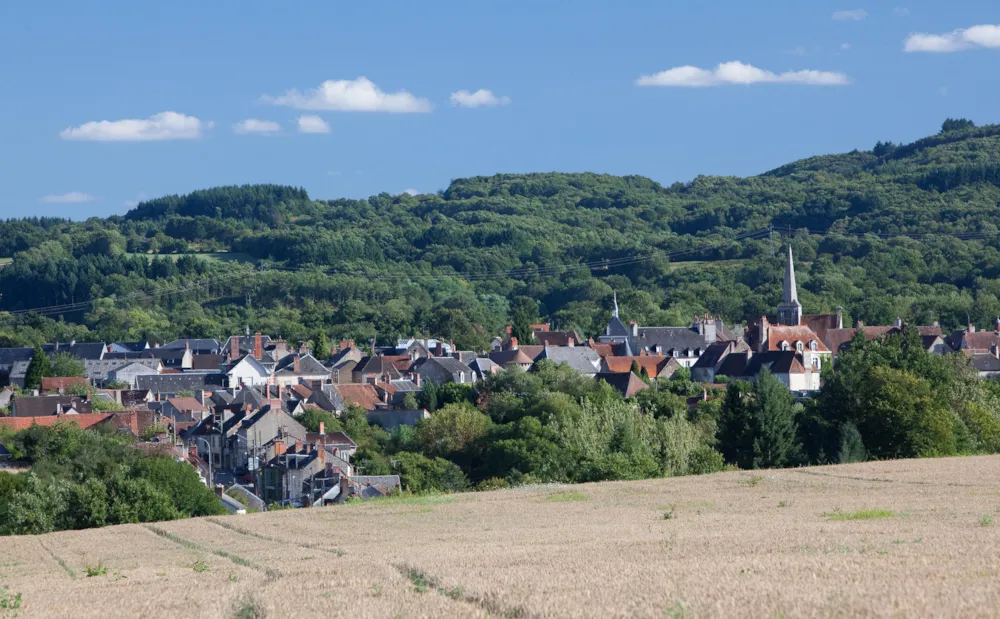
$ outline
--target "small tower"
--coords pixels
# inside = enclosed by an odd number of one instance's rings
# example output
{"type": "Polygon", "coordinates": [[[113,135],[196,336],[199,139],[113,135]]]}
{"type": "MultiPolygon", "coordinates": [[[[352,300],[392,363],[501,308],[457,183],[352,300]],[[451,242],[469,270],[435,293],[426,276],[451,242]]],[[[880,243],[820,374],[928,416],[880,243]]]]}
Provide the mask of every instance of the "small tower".
{"type": "Polygon", "coordinates": [[[797,292],[794,269],[792,251],[789,245],[788,250],[787,261],[784,279],[782,302],[777,306],[778,318],[778,324],[785,326],[797,326],[801,323],[802,313],[802,307],[797,298],[797,292]]]}

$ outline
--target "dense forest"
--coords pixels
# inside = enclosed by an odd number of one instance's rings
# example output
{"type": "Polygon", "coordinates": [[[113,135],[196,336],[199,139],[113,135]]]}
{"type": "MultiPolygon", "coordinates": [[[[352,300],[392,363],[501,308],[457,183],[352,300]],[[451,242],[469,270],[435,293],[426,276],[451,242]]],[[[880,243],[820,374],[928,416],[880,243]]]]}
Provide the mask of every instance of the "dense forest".
{"type": "Polygon", "coordinates": [[[0,346],[31,345],[47,341],[225,336],[248,327],[294,339],[390,339],[420,333],[452,339],[462,348],[480,348],[517,313],[592,335],[602,330],[609,316],[611,290],[617,290],[624,317],[646,324],[677,325],[704,311],[736,323],[773,311],[780,295],[781,261],[771,253],[789,243],[795,251],[801,299],[808,313],[844,308],[846,320],[885,325],[897,317],[923,324],[938,320],[946,329],[972,322],[984,325],[1000,314],[1000,126],[948,120],[938,134],[904,145],[879,140],[871,150],[812,157],[751,178],[701,176],[666,188],[645,177],[590,174],[508,174],[455,180],[440,194],[372,196],[366,200],[312,200],[303,189],[270,185],[216,188],[146,201],[124,216],[78,222],[33,218],[0,222],[0,257],[13,260],[0,270],[0,346]]]}

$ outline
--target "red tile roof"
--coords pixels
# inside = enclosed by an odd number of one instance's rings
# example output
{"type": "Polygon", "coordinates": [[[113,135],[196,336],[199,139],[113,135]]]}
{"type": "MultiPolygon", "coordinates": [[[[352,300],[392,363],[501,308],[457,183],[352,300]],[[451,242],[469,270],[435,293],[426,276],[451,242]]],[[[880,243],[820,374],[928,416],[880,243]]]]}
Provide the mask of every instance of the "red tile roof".
{"type": "Polygon", "coordinates": [[[788,342],[790,350],[796,350],[796,342],[802,342],[805,352],[810,350],[809,343],[813,341],[817,342],[817,351],[822,352],[830,352],[830,350],[826,345],[813,330],[806,326],[782,326],[770,325],[768,332],[768,350],[775,351],[780,351],[782,342],[788,342]]]}
{"type": "Polygon", "coordinates": [[[383,403],[374,386],[370,384],[355,384],[342,384],[336,385],[336,389],[345,403],[354,404],[368,410],[374,410],[383,403]]]}
{"type": "Polygon", "coordinates": [[[93,414],[63,415],[53,415],[41,417],[0,417],[0,424],[15,431],[23,430],[36,425],[50,427],[60,423],[74,423],[85,429],[109,420],[112,415],[105,413],[91,413],[93,414]]]}
{"type": "Polygon", "coordinates": [[[656,378],[671,359],[670,357],[652,356],[622,356],[620,357],[608,357],[604,359],[608,372],[619,373],[629,372],[633,361],[637,363],[640,369],[645,368],[648,376],[656,378]]]}
{"type": "Polygon", "coordinates": [[[90,380],[84,377],[42,377],[40,388],[42,392],[65,390],[68,386],[79,384],[90,385],[90,380]]]}

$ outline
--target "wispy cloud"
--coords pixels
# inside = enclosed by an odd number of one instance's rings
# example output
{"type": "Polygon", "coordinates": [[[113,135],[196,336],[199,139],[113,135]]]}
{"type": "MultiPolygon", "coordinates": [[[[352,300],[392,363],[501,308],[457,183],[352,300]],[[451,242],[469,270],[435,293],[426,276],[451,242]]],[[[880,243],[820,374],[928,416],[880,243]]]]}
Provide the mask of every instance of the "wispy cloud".
{"type": "Polygon", "coordinates": [[[910,9],[903,7],[897,7],[893,9],[893,15],[897,17],[906,17],[910,15],[910,9]]]}
{"type": "Polygon", "coordinates": [[[778,74],[736,61],[722,63],[710,70],[691,66],[676,67],[659,73],[639,77],[636,81],[637,86],[687,87],[707,87],[733,84],[778,83],[828,86],[833,85],[845,85],[850,83],[849,77],[842,73],[810,70],[791,71],[778,74]]]}
{"type": "Polygon", "coordinates": [[[317,88],[303,92],[293,89],[277,97],[273,97],[266,95],[261,98],[262,102],[304,110],[355,111],[401,113],[418,113],[431,111],[433,106],[428,100],[416,97],[408,91],[402,90],[392,93],[383,92],[368,78],[362,76],[352,80],[327,80],[317,88]]]}
{"type": "Polygon", "coordinates": [[[254,133],[263,134],[268,134],[275,133],[280,131],[280,126],[277,122],[250,118],[239,122],[233,125],[233,131],[238,134],[250,134],[254,133]]]}
{"type": "Polygon", "coordinates": [[[331,127],[320,117],[316,115],[303,115],[298,118],[298,129],[300,133],[315,134],[326,134],[331,132],[331,127]]]}
{"type": "Polygon", "coordinates": [[[832,15],[832,19],[838,21],[862,21],[869,15],[865,9],[854,9],[852,10],[841,10],[835,11],[832,15]]]}
{"type": "Polygon", "coordinates": [[[450,100],[452,104],[456,106],[469,108],[490,107],[509,104],[511,100],[506,96],[497,97],[492,91],[484,89],[480,89],[474,92],[466,90],[461,90],[454,92],[450,95],[450,100]]]}
{"type": "Polygon", "coordinates": [[[846,51],[851,50],[852,46],[850,43],[845,43],[840,44],[840,48],[842,51],[846,51]]]}
{"type": "Polygon", "coordinates": [[[139,204],[147,199],[147,195],[143,192],[139,192],[134,200],[125,200],[122,205],[129,208],[133,208],[139,204]]]}
{"type": "Polygon", "coordinates": [[[203,130],[212,127],[213,123],[179,113],[168,111],[157,114],[145,119],[126,119],[115,121],[91,121],[76,127],[70,127],[60,132],[60,137],[67,140],[103,141],[157,141],[179,139],[196,139],[201,137],[203,130]]]}
{"type": "Polygon", "coordinates": [[[415,189],[410,188],[404,190],[403,193],[413,196],[420,195],[418,194],[422,193],[415,189]]]}
{"type": "Polygon", "coordinates": [[[52,195],[47,195],[40,198],[39,201],[43,203],[64,204],[91,202],[97,199],[95,197],[86,193],[72,191],[64,194],[52,195]]]}
{"type": "Polygon", "coordinates": [[[787,50],[784,52],[791,55],[800,56],[804,56],[808,53],[804,46],[797,46],[787,50]]]}
{"type": "Polygon", "coordinates": [[[939,53],[954,52],[977,47],[986,48],[1000,48],[1000,25],[976,25],[969,28],[957,29],[947,33],[939,34],[916,33],[909,35],[904,44],[904,52],[935,52],[939,53]]]}

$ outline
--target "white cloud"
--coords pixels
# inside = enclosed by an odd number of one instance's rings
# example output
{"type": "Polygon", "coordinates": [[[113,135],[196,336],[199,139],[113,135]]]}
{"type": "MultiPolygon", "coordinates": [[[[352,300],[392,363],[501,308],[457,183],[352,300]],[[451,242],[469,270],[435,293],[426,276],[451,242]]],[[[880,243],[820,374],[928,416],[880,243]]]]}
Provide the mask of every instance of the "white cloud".
{"type": "Polygon", "coordinates": [[[233,125],[233,131],[238,134],[263,133],[261,134],[275,133],[281,130],[278,122],[255,119],[250,118],[239,122],[233,125]]]}
{"type": "Polygon", "coordinates": [[[845,74],[813,70],[793,71],[777,74],[735,61],[720,64],[711,71],[692,66],[677,67],[659,73],[638,77],[635,85],[642,86],[692,87],[705,87],[731,84],[780,83],[814,85],[845,85],[851,82],[845,74]]]}
{"type": "Polygon", "coordinates": [[[842,43],[839,48],[843,51],[847,51],[851,49],[852,45],[849,43],[842,43]]]}
{"type": "Polygon", "coordinates": [[[938,89],[938,94],[941,96],[948,96],[949,90],[947,86],[943,86],[938,89]]]}
{"type": "Polygon", "coordinates": [[[910,15],[910,9],[903,7],[897,7],[892,10],[895,17],[906,17],[910,15]]]}
{"type": "Polygon", "coordinates": [[[403,90],[393,93],[385,93],[366,77],[362,76],[352,80],[326,80],[318,88],[303,92],[293,89],[278,97],[263,96],[261,100],[266,103],[288,106],[296,109],[307,110],[387,112],[392,113],[408,113],[429,112],[433,107],[428,100],[416,97],[407,91],[403,90]]]}
{"type": "Polygon", "coordinates": [[[105,141],[156,141],[176,139],[196,139],[201,137],[203,129],[212,127],[214,123],[202,121],[198,118],[170,111],[156,114],[146,119],[126,119],[115,121],[91,121],[76,127],[70,127],[59,133],[63,139],[70,140],[105,141]]]}
{"type": "Polygon", "coordinates": [[[418,194],[422,193],[415,189],[410,188],[404,190],[403,193],[413,196],[420,195],[418,194]]]}
{"type": "Polygon", "coordinates": [[[461,90],[454,92],[450,95],[450,100],[452,104],[456,106],[469,108],[490,107],[509,104],[511,100],[508,96],[497,97],[492,91],[484,89],[480,89],[474,92],[466,90],[461,90]]]}
{"type": "Polygon", "coordinates": [[[97,199],[89,194],[76,191],[58,195],[47,195],[40,198],[39,201],[45,203],[66,204],[91,202],[97,199]]]}
{"type": "Polygon", "coordinates": [[[147,195],[143,192],[140,191],[134,200],[125,200],[122,205],[129,208],[133,208],[139,204],[147,199],[147,195]]]}
{"type": "Polygon", "coordinates": [[[863,9],[855,9],[853,10],[838,10],[833,13],[832,18],[837,21],[863,21],[868,15],[867,11],[863,9]]]}
{"type": "Polygon", "coordinates": [[[330,126],[320,117],[316,115],[303,115],[298,118],[298,128],[300,133],[319,134],[326,134],[331,132],[330,126]]]}
{"type": "Polygon", "coordinates": [[[907,38],[904,45],[904,52],[955,52],[975,47],[992,48],[1000,48],[1000,25],[977,25],[964,29],[957,29],[948,33],[940,34],[914,33],[907,38]]]}
{"type": "Polygon", "coordinates": [[[802,56],[806,55],[807,51],[804,46],[797,46],[784,52],[791,55],[802,56]]]}

